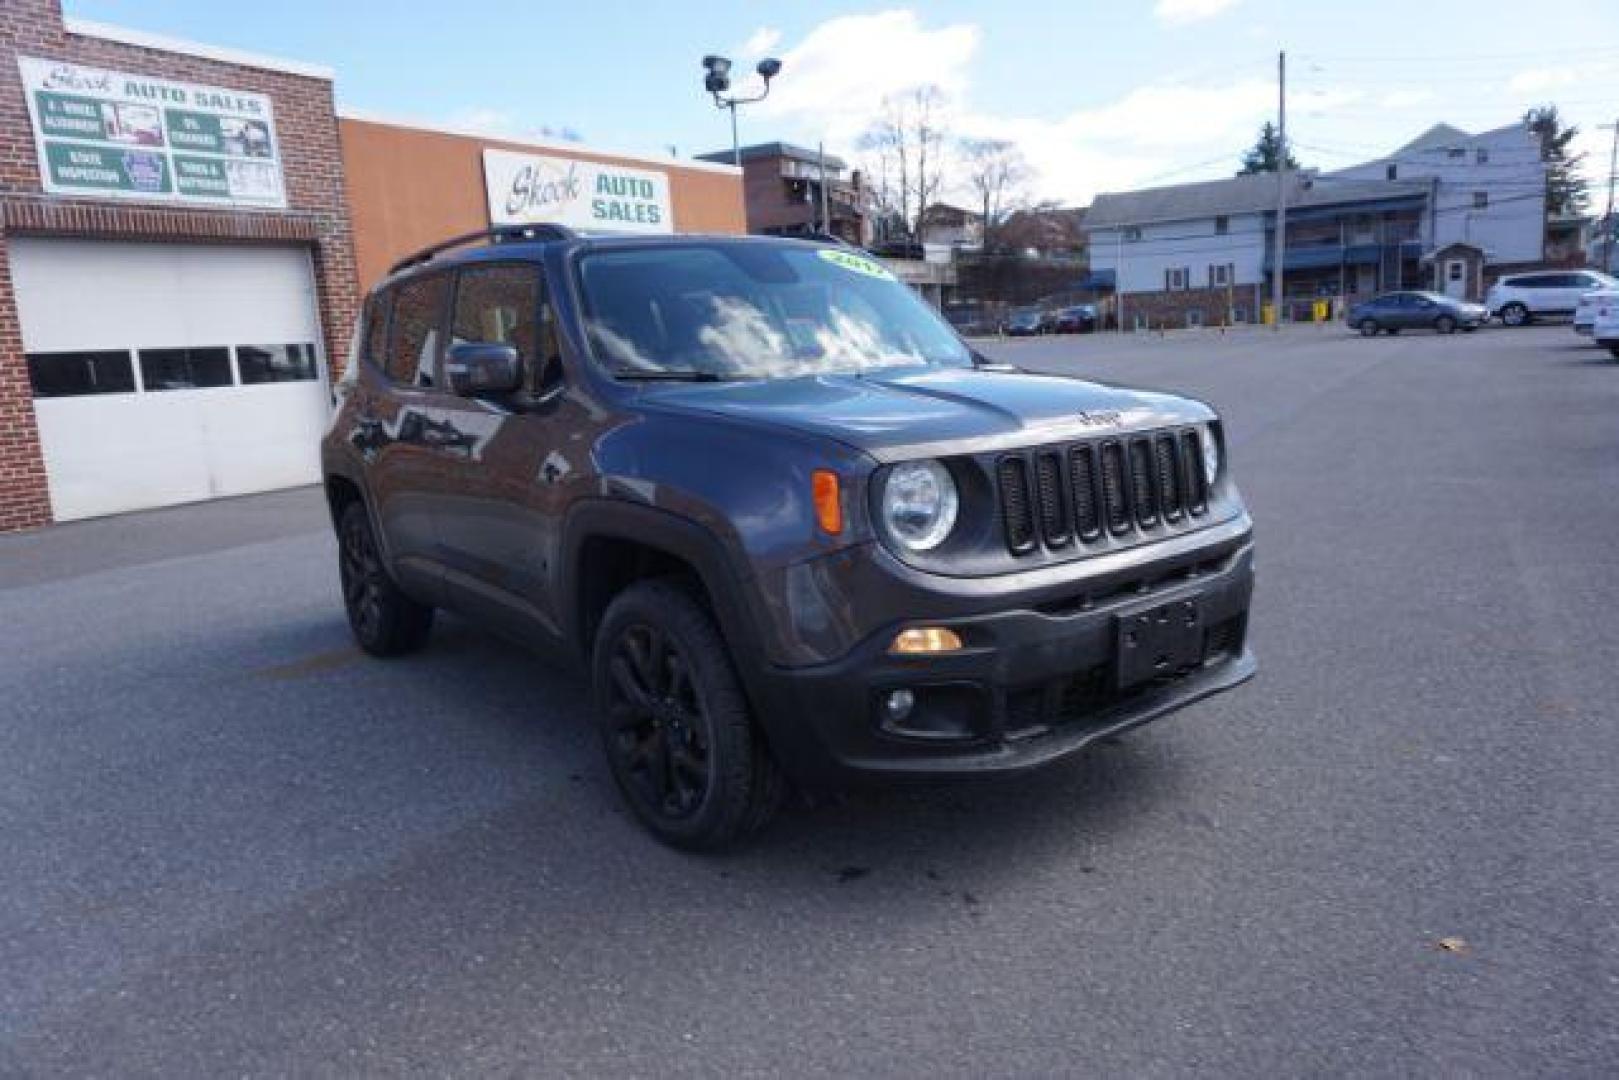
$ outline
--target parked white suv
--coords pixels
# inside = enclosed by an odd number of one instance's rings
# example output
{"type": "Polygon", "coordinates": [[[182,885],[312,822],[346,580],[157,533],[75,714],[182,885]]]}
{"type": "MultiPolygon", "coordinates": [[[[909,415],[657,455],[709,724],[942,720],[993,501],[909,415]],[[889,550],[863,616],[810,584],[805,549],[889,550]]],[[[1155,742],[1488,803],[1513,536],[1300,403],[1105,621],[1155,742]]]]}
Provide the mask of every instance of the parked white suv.
{"type": "Polygon", "coordinates": [[[1592,335],[1596,311],[1599,303],[1604,300],[1611,302],[1619,297],[1619,289],[1606,288],[1588,292],[1581,296],[1573,318],[1573,328],[1575,332],[1584,335],[1592,335]]]}
{"type": "Polygon", "coordinates": [[[1595,341],[1608,349],[1615,359],[1619,359],[1619,291],[1606,290],[1598,294],[1598,299],[1594,305],[1592,334],[1595,341]]]}
{"type": "Polygon", "coordinates": [[[1543,271],[1509,275],[1499,280],[1488,290],[1485,303],[1491,315],[1500,318],[1505,326],[1526,326],[1537,317],[1574,314],[1583,295],[1595,289],[1619,288],[1619,281],[1593,270],[1567,271],[1543,271]]]}

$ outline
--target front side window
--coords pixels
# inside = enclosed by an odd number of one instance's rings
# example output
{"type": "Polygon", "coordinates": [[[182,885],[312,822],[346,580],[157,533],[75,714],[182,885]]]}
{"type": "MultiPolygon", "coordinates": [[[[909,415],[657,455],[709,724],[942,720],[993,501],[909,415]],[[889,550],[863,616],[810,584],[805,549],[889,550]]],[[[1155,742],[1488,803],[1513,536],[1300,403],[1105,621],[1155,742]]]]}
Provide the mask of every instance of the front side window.
{"type": "Polygon", "coordinates": [[[42,353],[30,353],[25,356],[33,398],[67,397],[111,393],[133,393],[135,389],[133,369],[129,352],[125,350],[103,350],[42,353]]]}
{"type": "Polygon", "coordinates": [[[143,388],[148,392],[229,386],[233,384],[229,347],[214,347],[143,349],[138,354],[143,388]]]}
{"type": "Polygon", "coordinates": [[[488,265],[465,268],[459,273],[450,343],[485,342],[511,345],[517,350],[527,391],[537,393],[554,386],[560,376],[560,360],[554,325],[548,306],[544,302],[540,268],[533,263],[488,265]]]}
{"type": "Polygon", "coordinates": [[[442,326],[450,279],[447,274],[437,273],[415,278],[396,288],[384,367],[389,377],[398,383],[426,387],[434,385],[442,336],[442,326]]]}
{"type": "Polygon", "coordinates": [[[1473,194],[1473,208],[1478,209],[1488,208],[1488,193],[1485,191],[1475,191],[1473,194]]]}
{"type": "Polygon", "coordinates": [[[971,366],[971,353],[945,322],[881,264],[852,250],[773,243],[716,241],[592,252],[576,264],[589,338],[594,356],[616,374],[677,373],[729,378],[778,378],[854,372],[890,367],[971,366]]]}

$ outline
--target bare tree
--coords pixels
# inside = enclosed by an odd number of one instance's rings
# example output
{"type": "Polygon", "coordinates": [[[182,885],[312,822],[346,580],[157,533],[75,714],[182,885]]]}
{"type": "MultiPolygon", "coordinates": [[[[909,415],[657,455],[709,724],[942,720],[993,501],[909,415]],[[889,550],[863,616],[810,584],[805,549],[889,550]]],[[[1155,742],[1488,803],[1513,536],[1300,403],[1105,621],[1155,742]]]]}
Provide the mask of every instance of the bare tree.
{"type": "Polygon", "coordinates": [[[979,199],[982,217],[983,245],[986,250],[990,248],[995,229],[1003,222],[1009,203],[1016,202],[1023,186],[1029,178],[1030,171],[1024,156],[1015,144],[1008,140],[991,138],[970,138],[961,140],[960,147],[967,166],[966,173],[969,184],[979,199]]]}
{"type": "Polygon", "coordinates": [[[885,98],[879,117],[860,140],[860,149],[875,160],[867,170],[874,178],[874,189],[879,204],[894,212],[909,238],[920,243],[926,210],[937,197],[943,182],[947,136],[944,119],[945,98],[937,86],[925,85],[885,98]]]}

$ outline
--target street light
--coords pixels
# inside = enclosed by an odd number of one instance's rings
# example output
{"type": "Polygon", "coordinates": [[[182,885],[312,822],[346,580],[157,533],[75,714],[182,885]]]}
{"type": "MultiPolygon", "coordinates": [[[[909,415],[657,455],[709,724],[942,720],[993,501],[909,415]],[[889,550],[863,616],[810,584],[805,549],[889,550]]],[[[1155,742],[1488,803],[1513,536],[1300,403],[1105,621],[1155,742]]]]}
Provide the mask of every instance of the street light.
{"type": "Polygon", "coordinates": [[[763,81],[763,90],[758,95],[747,97],[737,95],[725,96],[731,86],[730,73],[732,62],[727,58],[715,55],[707,55],[702,62],[705,70],[704,89],[712,95],[716,108],[729,109],[733,142],[733,165],[741,166],[736,113],[738,106],[764,100],[769,94],[772,79],[780,73],[782,65],[780,59],[766,58],[758,63],[755,70],[763,81]]]}

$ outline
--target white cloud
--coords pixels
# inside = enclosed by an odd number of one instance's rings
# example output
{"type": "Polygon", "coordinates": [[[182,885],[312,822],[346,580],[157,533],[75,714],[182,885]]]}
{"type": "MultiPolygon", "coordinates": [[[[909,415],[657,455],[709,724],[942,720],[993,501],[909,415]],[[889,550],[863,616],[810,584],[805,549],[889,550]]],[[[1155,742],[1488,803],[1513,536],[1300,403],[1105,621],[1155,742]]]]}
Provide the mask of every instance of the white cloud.
{"type": "Polygon", "coordinates": [[[742,44],[735,51],[741,58],[761,57],[769,53],[781,41],[782,33],[777,28],[760,27],[742,44]]]}
{"type": "MultiPolygon", "coordinates": [[[[976,25],[926,26],[914,11],[897,10],[828,20],[783,54],[784,71],[752,124],[810,144],[823,138],[830,149],[859,166],[858,138],[881,112],[883,99],[923,84],[939,85],[951,102],[948,125],[953,135],[1006,138],[1017,143],[1036,174],[1029,184],[1029,195],[1083,204],[1099,191],[1127,189],[1188,162],[1230,156],[1230,169],[1211,167],[1209,176],[1231,172],[1260,124],[1275,109],[1274,83],[1257,77],[1221,84],[1154,83],[1130,89],[1098,104],[1055,116],[991,113],[973,107],[969,71],[981,38],[976,25]]],[[[1322,90],[1309,100],[1331,105],[1346,99],[1341,93],[1322,90]]],[[[966,198],[960,184],[947,184],[946,198],[966,198]]]]}
{"type": "Polygon", "coordinates": [[[959,99],[967,87],[967,67],[979,44],[978,27],[964,24],[925,29],[915,11],[895,10],[873,14],[837,17],[818,25],[809,35],[782,55],[783,72],[760,111],[764,117],[796,120],[833,144],[850,145],[881,110],[883,99],[921,85],[938,85],[950,98],[959,99]]]}
{"type": "Polygon", "coordinates": [[[1575,70],[1565,67],[1529,69],[1515,74],[1508,82],[1508,89],[1515,93],[1533,93],[1573,84],[1578,80],[1579,76],[1575,70]]]}
{"type": "Polygon", "coordinates": [[[1234,6],[1239,0],[1158,0],[1153,11],[1155,17],[1159,22],[1173,26],[1185,25],[1214,17],[1234,6]]]}

